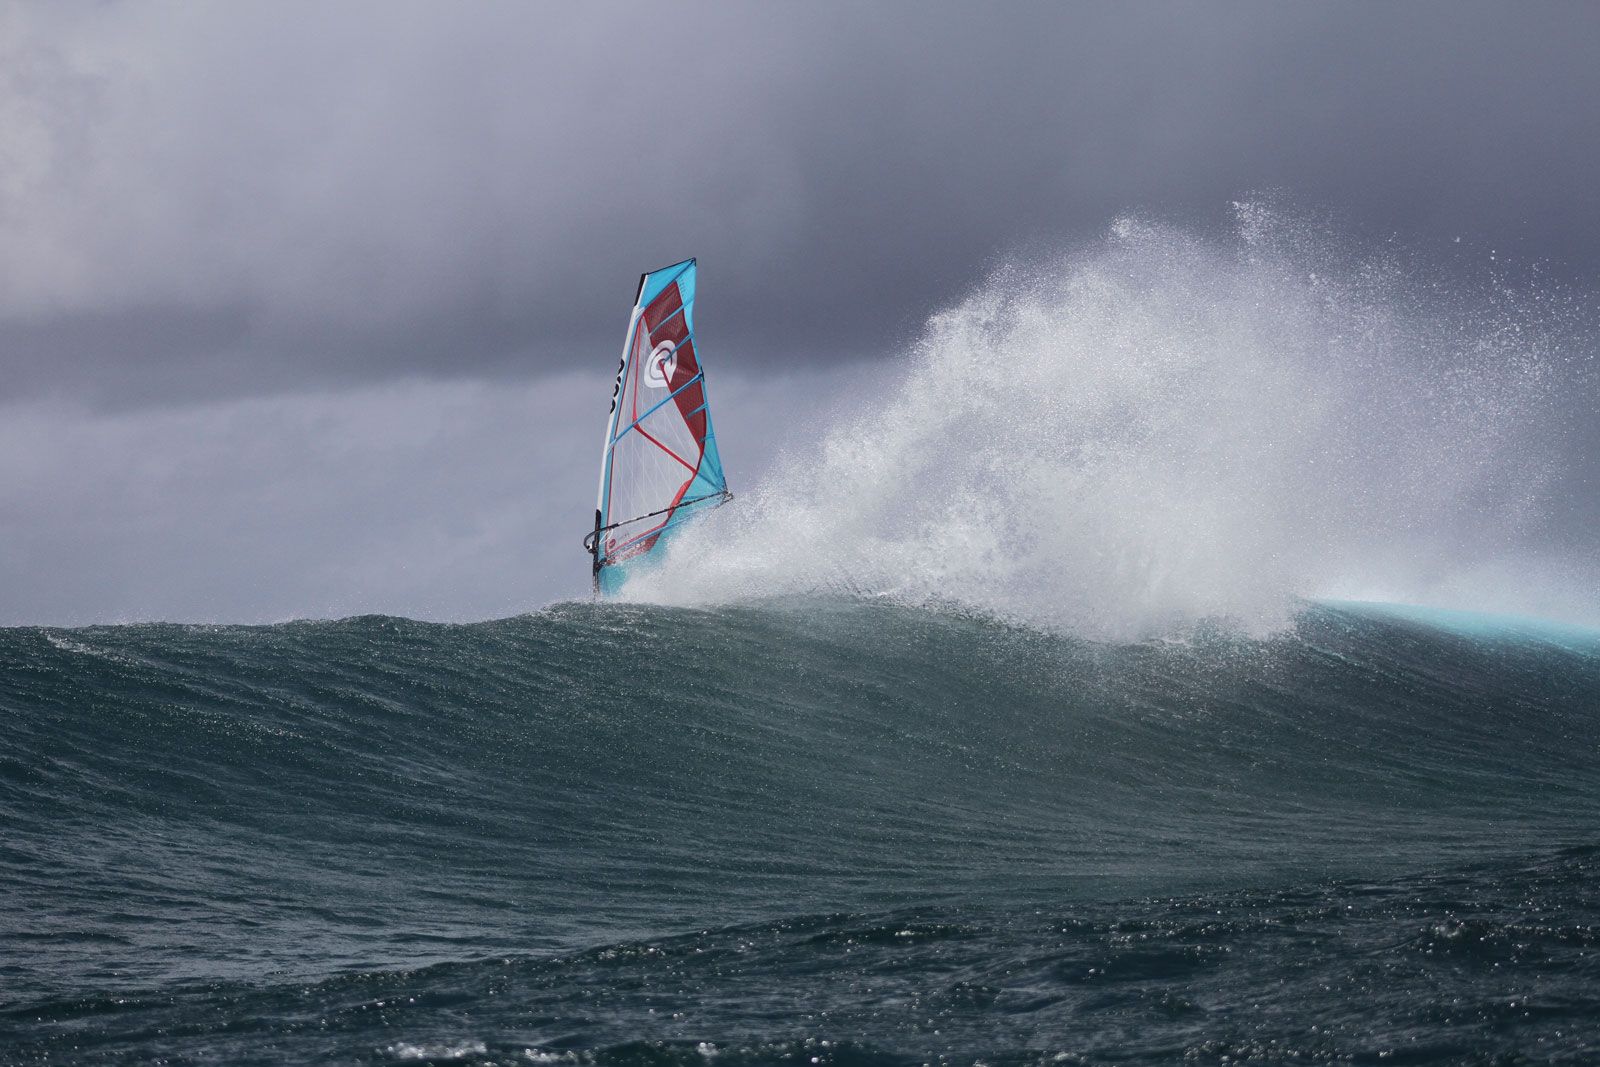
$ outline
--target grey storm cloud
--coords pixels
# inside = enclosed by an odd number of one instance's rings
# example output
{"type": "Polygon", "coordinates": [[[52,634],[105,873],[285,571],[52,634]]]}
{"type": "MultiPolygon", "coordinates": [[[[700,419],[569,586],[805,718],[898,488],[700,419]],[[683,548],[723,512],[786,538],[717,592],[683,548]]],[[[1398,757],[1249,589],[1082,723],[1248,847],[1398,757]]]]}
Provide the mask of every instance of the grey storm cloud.
{"type": "MultiPolygon", "coordinates": [[[[907,345],[1003,263],[1040,264],[1095,246],[1127,214],[1174,224],[1175,248],[1236,233],[1232,202],[1264,191],[1331,223],[1307,263],[1443,253],[1418,274],[1423,304],[1438,296],[1466,331],[1426,350],[1462,355],[1526,324],[1537,349],[1547,306],[1576,319],[1599,287],[1600,6],[1576,4],[1040,3],[790,3],[24,2],[0,1],[0,624],[252,619],[383,611],[440,619],[482,618],[585,592],[602,420],[637,272],[695,254],[702,267],[697,323],[715,382],[718,438],[744,508],[783,464],[849,432],[851,415],[902,386],[907,345]],[[1489,294],[1508,260],[1540,268],[1533,285],[1489,294]]],[[[1592,359],[1561,367],[1556,487],[1527,537],[1490,558],[1505,588],[1537,585],[1515,551],[1563,565],[1538,572],[1593,619],[1596,460],[1592,359]]]]}
{"type": "Polygon", "coordinates": [[[1201,225],[1219,220],[1232,196],[1275,187],[1337,212],[1356,230],[1442,240],[1464,233],[1586,282],[1600,270],[1600,199],[1593,194],[1600,132],[1600,7],[1475,3],[1407,4],[839,4],[143,3],[11,4],[0,9],[0,356],[8,398],[55,395],[114,407],[416,377],[522,377],[587,365],[612,348],[636,272],[692,254],[701,257],[721,349],[738,348],[743,361],[868,357],[890,349],[997,257],[1078,240],[1129,208],[1201,225]]]}

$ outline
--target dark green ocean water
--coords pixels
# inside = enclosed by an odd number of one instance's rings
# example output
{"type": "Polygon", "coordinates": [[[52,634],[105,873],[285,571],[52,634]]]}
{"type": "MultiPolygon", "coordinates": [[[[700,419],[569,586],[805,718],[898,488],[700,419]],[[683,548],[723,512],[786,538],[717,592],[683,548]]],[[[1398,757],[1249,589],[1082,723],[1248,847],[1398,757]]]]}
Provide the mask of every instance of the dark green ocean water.
{"type": "Polygon", "coordinates": [[[1108,647],[954,614],[849,601],[801,601],[713,612],[582,604],[474,626],[375,617],[263,627],[132,626],[0,633],[0,1064],[581,1063],[855,1064],[1598,1063],[1600,1055],[1600,633],[1372,608],[1313,604],[1290,632],[1264,641],[1202,630],[1182,641],[1108,647]]]}

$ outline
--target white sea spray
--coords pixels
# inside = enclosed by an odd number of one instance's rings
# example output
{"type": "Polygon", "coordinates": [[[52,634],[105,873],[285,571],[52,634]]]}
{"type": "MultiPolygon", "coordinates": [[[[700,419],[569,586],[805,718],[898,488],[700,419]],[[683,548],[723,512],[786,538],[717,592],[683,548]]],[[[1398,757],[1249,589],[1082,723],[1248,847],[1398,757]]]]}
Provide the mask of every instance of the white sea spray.
{"type": "MultiPolygon", "coordinates": [[[[895,385],[862,413],[840,418],[760,485],[677,542],[664,565],[629,588],[636,599],[695,605],[832,590],[959,606],[1109,639],[1145,636],[1216,618],[1260,634],[1284,627],[1303,597],[1349,595],[1539,610],[1505,591],[1530,589],[1561,434],[1552,369],[1558,338],[1532,301],[1473,306],[1388,254],[1357,256],[1316,227],[1260,203],[1237,204],[1235,232],[1220,239],[1126,217],[1098,245],[1043,266],[1000,268],[964,301],[931,317],[895,385]],[[1520,564],[1491,591],[1479,580],[1506,559],[1520,564]]],[[[1567,571],[1593,576],[1592,562],[1567,560],[1567,571]]]]}

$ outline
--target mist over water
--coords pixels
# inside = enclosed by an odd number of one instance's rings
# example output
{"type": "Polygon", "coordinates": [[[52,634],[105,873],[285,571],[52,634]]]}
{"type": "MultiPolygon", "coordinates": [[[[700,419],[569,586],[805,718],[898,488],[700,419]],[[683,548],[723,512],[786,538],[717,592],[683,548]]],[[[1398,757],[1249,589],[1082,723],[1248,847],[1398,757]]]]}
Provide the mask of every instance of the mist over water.
{"type": "Polygon", "coordinates": [[[1567,319],[1561,294],[1535,288],[1459,292],[1393,253],[1371,254],[1269,204],[1237,204],[1234,231],[1220,238],[1126,217],[1095,246],[1042,265],[1001,267],[962,302],[931,317],[894,384],[820,430],[816,449],[789,453],[773,475],[679,539],[661,568],[631,586],[634,599],[693,606],[821,590],[954,605],[1107,639],[1139,638],[1211,618],[1262,634],[1283,628],[1304,597],[1378,598],[1595,621],[1595,559],[1549,548],[1569,430],[1558,403],[1567,319]]]}

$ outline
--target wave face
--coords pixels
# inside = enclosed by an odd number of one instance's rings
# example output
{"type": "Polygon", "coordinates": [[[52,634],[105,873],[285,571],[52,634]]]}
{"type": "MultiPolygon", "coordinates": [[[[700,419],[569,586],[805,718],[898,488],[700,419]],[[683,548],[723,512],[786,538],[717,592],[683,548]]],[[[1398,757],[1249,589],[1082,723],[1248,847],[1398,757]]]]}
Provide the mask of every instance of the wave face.
{"type": "Polygon", "coordinates": [[[441,626],[380,617],[250,628],[155,625],[0,633],[0,1060],[7,1062],[559,1062],[1201,1062],[1509,1062],[1514,1052],[1579,1063],[1599,1053],[1600,816],[1600,633],[1351,605],[1303,604],[1289,626],[1266,640],[1200,626],[1180,640],[1106,645],[966,614],[867,600],[802,598],[714,610],[576,604],[502,622],[441,626]]]}
{"type": "Polygon", "coordinates": [[[1594,347],[1573,318],[1571,294],[1500,284],[1469,293],[1393,253],[1369,254],[1270,205],[1241,203],[1232,235],[1205,236],[1135,220],[1120,221],[1101,244],[1039,267],[1000,269],[964,301],[932,318],[893,382],[862,385],[860,416],[825,419],[810,447],[675,543],[666,566],[629,589],[639,601],[706,607],[779,594],[830,592],[889,595],[911,603],[955,603],[1010,619],[1115,640],[1136,639],[1221,616],[1260,635],[1288,625],[1300,598],[1352,597],[1537,614],[1600,625],[1600,566],[1587,533],[1584,548],[1561,550],[1552,525],[1572,527],[1571,504],[1554,485],[1593,448],[1558,400],[1594,347]]]}

